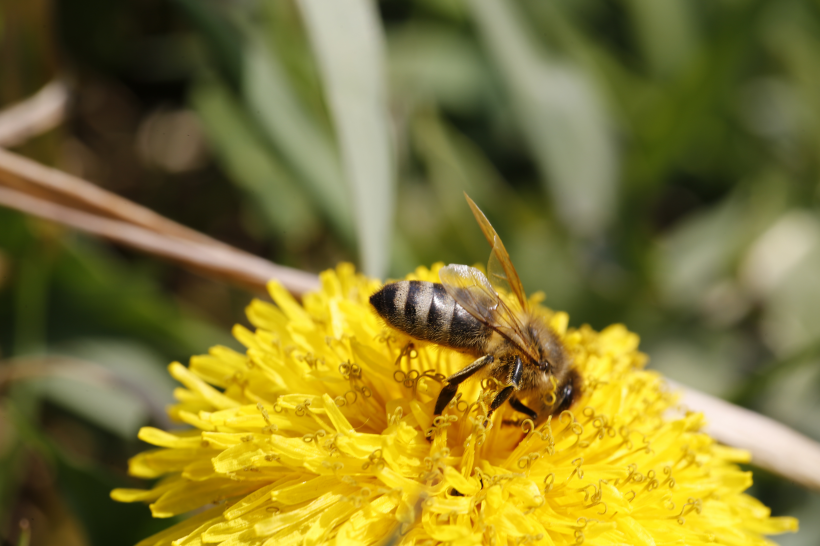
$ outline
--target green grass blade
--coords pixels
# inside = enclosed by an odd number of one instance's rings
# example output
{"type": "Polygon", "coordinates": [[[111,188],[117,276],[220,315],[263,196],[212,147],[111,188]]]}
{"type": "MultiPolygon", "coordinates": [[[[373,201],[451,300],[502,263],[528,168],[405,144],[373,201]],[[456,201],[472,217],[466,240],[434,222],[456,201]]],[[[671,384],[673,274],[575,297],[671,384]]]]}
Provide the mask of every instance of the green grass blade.
{"type": "Polygon", "coordinates": [[[263,215],[270,230],[279,236],[286,232],[285,242],[298,246],[305,243],[318,228],[317,218],[303,188],[299,187],[290,174],[264,144],[254,129],[253,125],[227,88],[216,81],[208,79],[195,86],[191,94],[191,101],[203,123],[210,142],[223,167],[233,181],[243,189],[263,215]]]}
{"type": "Polygon", "coordinates": [[[413,104],[423,104],[434,103],[449,111],[463,114],[485,112],[491,107],[491,75],[486,62],[476,44],[461,33],[440,25],[416,24],[405,25],[393,30],[388,37],[390,87],[394,89],[397,102],[409,102],[413,104]]]}
{"type": "Polygon", "coordinates": [[[633,29],[644,58],[653,73],[662,76],[673,74],[685,64],[697,48],[697,36],[693,22],[692,3],[684,0],[665,0],[661,2],[654,0],[627,0],[625,4],[631,17],[633,29]]]}
{"type": "Polygon", "coordinates": [[[393,213],[394,171],[390,134],[390,123],[385,85],[383,36],[375,6],[371,3],[358,0],[336,0],[329,2],[314,0],[301,0],[300,5],[325,88],[325,95],[335,127],[345,172],[352,191],[363,270],[370,275],[381,277],[386,271],[393,213]]]}
{"type": "Polygon", "coordinates": [[[516,108],[519,122],[547,189],[551,194],[561,220],[576,234],[590,236],[601,232],[611,220],[615,204],[616,184],[616,153],[614,140],[598,97],[590,80],[574,66],[540,55],[528,35],[528,30],[512,10],[511,4],[497,0],[479,0],[469,3],[483,41],[508,87],[516,108]]]}
{"type": "Polygon", "coordinates": [[[265,137],[281,154],[304,184],[305,188],[333,226],[340,238],[348,242],[353,240],[353,224],[351,208],[342,178],[343,174],[342,167],[329,139],[319,128],[315,120],[311,119],[293,89],[277,58],[269,50],[270,44],[249,30],[249,38],[244,49],[243,89],[245,102],[265,137]]]}

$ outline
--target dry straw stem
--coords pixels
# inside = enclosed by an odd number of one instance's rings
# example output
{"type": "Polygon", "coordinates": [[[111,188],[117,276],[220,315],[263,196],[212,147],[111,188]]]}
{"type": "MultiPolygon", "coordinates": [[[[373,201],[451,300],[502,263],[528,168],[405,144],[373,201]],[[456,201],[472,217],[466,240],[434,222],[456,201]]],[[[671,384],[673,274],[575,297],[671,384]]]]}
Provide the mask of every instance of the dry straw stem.
{"type": "MultiPolygon", "coordinates": [[[[229,281],[259,292],[264,292],[267,281],[272,278],[280,279],[283,284],[297,296],[318,287],[316,275],[277,265],[269,261],[222,244],[207,244],[152,231],[123,221],[109,219],[44,200],[13,189],[0,187],[0,204],[45,219],[50,220],[152,254],[164,257],[207,276],[229,281]]],[[[4,166],[0,157],[0,174],[4,166]]]]}
{"type": "Polygon", "coordinates": [[[769,418],[754,412],[674,382],[667,380],[670,387],[683,392],[682,405],[692,410],[702,412],[706,417],[708,424],[705,432],[724,444],[748,450],[752,455],[752,464],[782,476],[787,479],[811,489],[820,490],[820,444],[769,418]]]}
{"type": "MultiPolygon", "coordinates": [[[[13,153],[0,149],[0,204],[36,216],[72,227],[130,247],[167,258],[202,273],[262,291],[270,278],[278,279],[292,294],[299,296],[320,286],[315,275],[278,265],[210,238],[74,176],[45,166],[13,153]]],[[[811,489],[820,490],[820,445],[779,423],[753,412],[669,381],[670,386],[684,391],[682,405],[704,413],[710,424],[707,432],[724,444],[745,449],[752,453],[752,463],[811,489]]],[[[0,135],[4,134],[4,128],[0,125],[0,135]]],[[[0,111],[0,122],[5,118],[0,111]]]]}
{"type": "Polygon", "coordinates": [[[0,148],[0,185],[49,201],[55,202],[79,211],[84,211],[98,216],[121,220],[157,233],[214,246],[230,247],[203,234],[175,222],[133,202],[103,189],[87,181],[59,170],[45,166],[20,155],[0,148]]]}
{"type": "MultiPolygon", "coordinates": [[[[0,148],[0,204],[175,261],[190,269],[264,293],[267,280],[277,277],[296,296],[318,287],[318,281],[314,275],[278,265],[259,257],[235,248],[175,222],[148,209],[77,177],[0,148]]],[[[0,112],[0,145],[14,143],[52,128],[64,118],[54,116],[56,96],[64,96],[63,103],[67,100],[67,91],[62,84],[52,83],[29,99],[0,112]]]]}
{"type": "Polygon", "coordinates": [[[10,147],[21,144],[33,136],[47,131],[61,124],[65,116],[70,93],[67,84],[61,80],[53,80],[34,95],[25,100],[0,111],[0,147],[10,147]]]}

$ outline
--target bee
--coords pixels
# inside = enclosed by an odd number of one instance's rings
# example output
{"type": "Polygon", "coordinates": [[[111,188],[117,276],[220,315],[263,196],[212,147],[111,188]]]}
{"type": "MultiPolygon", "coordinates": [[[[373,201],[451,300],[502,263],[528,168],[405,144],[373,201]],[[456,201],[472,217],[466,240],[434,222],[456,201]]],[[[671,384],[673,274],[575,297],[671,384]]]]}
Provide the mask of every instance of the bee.
{"type": "Polygon", "coordinates": [[[387,284],[370,297],[370,302],[381,317],[391,326],[416,339],[430,342],[468,354],[476,358],[473,362],[447,378],[435,404],[435,414],[439,415],[456,395],[460,384],[471,377],[493,378],[502,387],[490,404],[488,417],[508,400],[513,409],[537,423],[570,407],[579,394],[581,380],[562,341],[542,316],[531,311],[518,275],[500,238],[478,206],[465,194],[473,213],[492,249],[487,269],[489,278],[476,268],[452,263],[439,271],[440,283],[417,281],[400,281],[387,284]],[[520,309],[512,309],[498,293],[513,293],[520,309]]]}

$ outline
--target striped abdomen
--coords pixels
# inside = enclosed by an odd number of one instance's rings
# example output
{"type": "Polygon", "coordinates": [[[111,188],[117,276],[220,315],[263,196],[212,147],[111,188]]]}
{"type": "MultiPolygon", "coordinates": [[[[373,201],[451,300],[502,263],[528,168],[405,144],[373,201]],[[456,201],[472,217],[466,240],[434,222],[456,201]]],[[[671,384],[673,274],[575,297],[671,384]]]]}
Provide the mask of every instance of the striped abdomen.
{"type": "Polygon", "coordinates": [[[446,292],[442,284],[420,281],[400,281],[386,285],[370,297],[370,301],[378,313],[393,327],[415,338],[458,349],[481,353],[492,332],[490,328],[484,325],[459,305],[446,292]]]}

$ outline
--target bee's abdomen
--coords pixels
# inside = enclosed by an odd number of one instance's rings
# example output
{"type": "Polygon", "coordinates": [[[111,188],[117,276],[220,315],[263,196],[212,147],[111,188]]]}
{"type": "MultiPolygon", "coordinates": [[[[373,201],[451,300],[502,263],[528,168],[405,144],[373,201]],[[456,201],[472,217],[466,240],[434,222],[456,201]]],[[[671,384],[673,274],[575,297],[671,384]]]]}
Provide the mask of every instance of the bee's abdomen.
{"type": "Polygon", "coordinates": [[[459,349],[466,349],[480,351],[492,331],[465,310],[446,292],[442,284],[419,281],[400,281],[388,284],[371,296],[370,301],[378,313],[392,326],[415,338],[459,349]]]}

